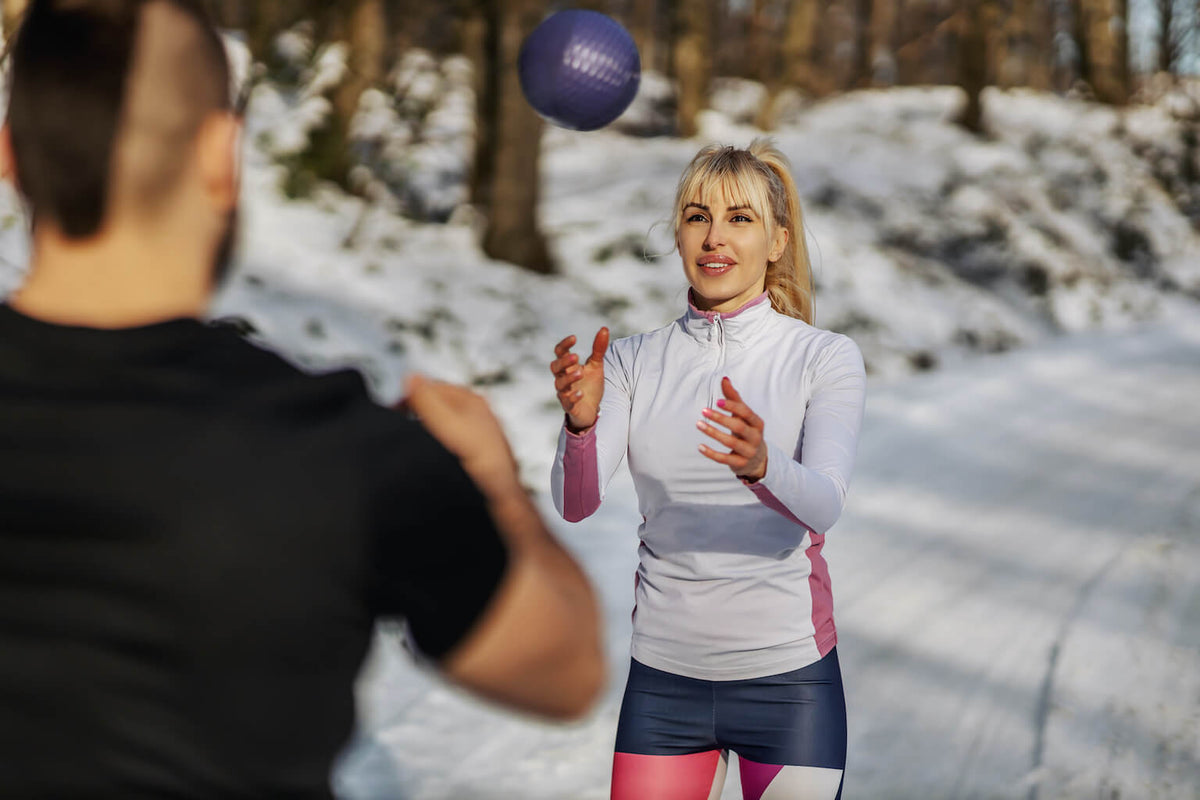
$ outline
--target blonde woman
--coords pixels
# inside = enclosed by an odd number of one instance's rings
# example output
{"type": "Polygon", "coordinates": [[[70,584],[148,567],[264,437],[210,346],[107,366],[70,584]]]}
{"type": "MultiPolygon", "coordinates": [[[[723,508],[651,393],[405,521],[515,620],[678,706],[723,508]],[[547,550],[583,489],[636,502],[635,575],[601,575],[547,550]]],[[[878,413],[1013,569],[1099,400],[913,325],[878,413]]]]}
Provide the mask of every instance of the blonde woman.
{"type": "Polygon", "coordinates": [[[630,673],[621,709],[612,777],[612,800],[703,800],[720,797],[729,751],[737,752],[746,800],[833,800],[840,797],[846,750],[846,719],[828,570],[821,553],[826,533],[843,508],[862,417],[865,383],[862,356],[852,339],[814,327],[812,282],[799,201],[787,161],[770,143],[759,139],[745,149],[712,145],[701,150],[680,177],[674,207],[675,240],[690,287],[687,312],[666,327],[611,343],[605,327],[595,335],[590,356],[580,364],[571,335],[557,344],[551,368],[565,417],[552,477],[555,505],[568,521],[579,521],[597,510],[605,486],[623,457],[627,457],[642,513],[630,673]]]}

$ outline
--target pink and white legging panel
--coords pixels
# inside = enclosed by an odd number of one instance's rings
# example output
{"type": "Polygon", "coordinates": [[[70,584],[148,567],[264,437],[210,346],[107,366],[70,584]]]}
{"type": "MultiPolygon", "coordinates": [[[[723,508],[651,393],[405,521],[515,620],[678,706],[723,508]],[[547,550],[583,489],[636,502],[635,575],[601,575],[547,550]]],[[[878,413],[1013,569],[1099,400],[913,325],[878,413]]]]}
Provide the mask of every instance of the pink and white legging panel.
{"type": "Polygon", "coordinates": [[[724,784],[727,752],[737,752],[744,800],[840,800],[847,741],[844,693],[835,649],[817,662],[798,670],[766,677],[733,681],[706,681],[674,675],[633,661],[622,705],[614,758],[611,800],[717,800],[724,784]]]}

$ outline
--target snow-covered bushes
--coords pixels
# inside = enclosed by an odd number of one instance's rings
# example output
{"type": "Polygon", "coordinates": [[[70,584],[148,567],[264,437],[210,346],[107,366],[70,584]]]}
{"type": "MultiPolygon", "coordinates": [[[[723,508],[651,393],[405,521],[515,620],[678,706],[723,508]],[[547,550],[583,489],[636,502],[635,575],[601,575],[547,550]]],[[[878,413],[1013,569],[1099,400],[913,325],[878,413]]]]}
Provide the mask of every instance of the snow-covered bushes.
{"type": "Polygon", "coordinates": [[[475,99],[472,83],[472,68],[469,60],[459,54],[439,60],[424,50],[412,49],[403,56],[387,80],[386,91],[374,90],[365,93],[353,126],[352,137],[371,173],[399,200],[402,211],[411,218],[432,221],[447,221],[455,210],[467,202],[469,174],[473,156],[475,121],[475,99]]]}
{"type": "MultiPolygon", "coordinates": [[[[817,323],[855,336],[873,374],[895,375],[1015,347],[1061,332],[1120,327],[1159,315],[1167,305],[1200,297],[1200,245],[1195,211],[1200,188],[1192,87],[1163,93],[1154,104],[1121,110],[1028,91],[985,92],[987,138],[973,137],[951,122],[962,98],[954,88],[915,88],[856,92],[815,102],[800,101],[772,135],[793,163],[802,199],[818,288],[817,323]]],[[[367,261],[374,269],[354,268],[340,280],[371,283],[376,289],[355,296],[384,307],[391,303],[393,261],[404,261],[405,324],[373,335],[389,353],[421,366],[436,355],[447,376],[472,380],[485,372],[520,382],[540,371],[544,347],[567,319],[578,330],[607,323],[620,335],[665,323],[682,308],[684,284],[667,225],[646,231],[670,214],[671,193],[684,164],[708,140],[743,145],[762,133],[746,122],[766,98],[758,85],[722,83],[717,110],[703,113],[701,134],[692,140],[644,135],[668,123],[673,88],[667,79],[646,72],[638,99],[619,124],[592,134],[545,127],[541,222],[564,273],[560,279],[517,279],[521,272],[498,269],[477,251],[469,227],[403,223],[401,247],[374,245],[364,214],[328,193],[318,201],[345,221],[338,258],[367,261]],[[474,334],[479,314],[439,318],[434,343],[421,335],[421,306],[436,296],[438,309],[452,301],[422,284],[452,280],[460,296],[482,285],[485,272],[499,320],[520,318],[524,351],[508,338],[474,334]],[[470,358],[447,342],[474,342],[470,358]],[[553,315],[539,298],[558,297],[553,315]],[[440,250],[455,253],[453,270],[440,250]]],[[[382,214],[397,209],[410,220],[464,219],[474,120],[469,63],[411,50],[379,89],[365,93],[353,133],[364,165],[358,176],[382,214]]],[[[268,83],[256,93],[250,114],[260,151],[277,160],[306,135],[323,109],[315,91],[333,72],[336,52],[309,56],[312,65],[298,71],[308,88],[289,90],[268,83]]]]}

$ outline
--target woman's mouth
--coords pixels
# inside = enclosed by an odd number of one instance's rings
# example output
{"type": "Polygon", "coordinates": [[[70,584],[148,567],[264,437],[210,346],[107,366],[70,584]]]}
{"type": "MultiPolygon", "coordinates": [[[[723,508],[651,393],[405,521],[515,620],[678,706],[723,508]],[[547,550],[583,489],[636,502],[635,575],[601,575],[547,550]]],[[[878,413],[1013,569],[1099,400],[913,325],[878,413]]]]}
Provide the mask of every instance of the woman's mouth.
{"type": "Polygon", "coordinates": [[[703,274],[711,276],[715,276],[723,274],[731,270],[735,264],[732,260],[724,258],[710,258],[699,260],[697,263],[703,274]]]}

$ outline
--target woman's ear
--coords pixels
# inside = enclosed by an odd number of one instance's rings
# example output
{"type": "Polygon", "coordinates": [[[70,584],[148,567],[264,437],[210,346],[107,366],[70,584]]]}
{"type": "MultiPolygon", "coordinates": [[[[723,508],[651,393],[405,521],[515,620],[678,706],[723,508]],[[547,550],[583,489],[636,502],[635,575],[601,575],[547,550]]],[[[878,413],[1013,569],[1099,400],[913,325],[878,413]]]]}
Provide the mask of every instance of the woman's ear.
{"type": "Polygon", "coordinates": [[[781,225],[776,225],[772,238],[772,245],[769,251],[768,257],[768,261],[773,262],[779,260],[782,256],[789,240],[790,234],[787,228],[781,225]]]}

